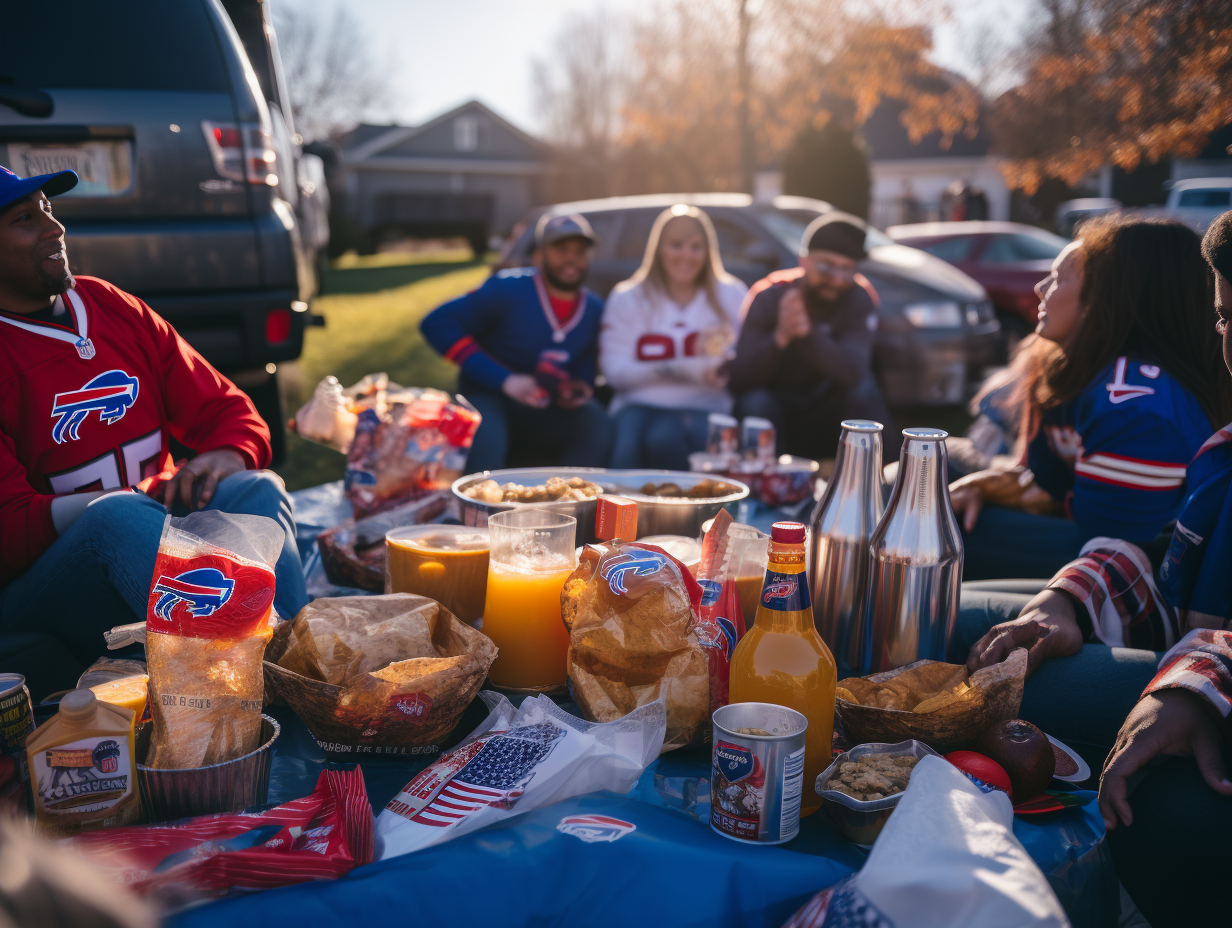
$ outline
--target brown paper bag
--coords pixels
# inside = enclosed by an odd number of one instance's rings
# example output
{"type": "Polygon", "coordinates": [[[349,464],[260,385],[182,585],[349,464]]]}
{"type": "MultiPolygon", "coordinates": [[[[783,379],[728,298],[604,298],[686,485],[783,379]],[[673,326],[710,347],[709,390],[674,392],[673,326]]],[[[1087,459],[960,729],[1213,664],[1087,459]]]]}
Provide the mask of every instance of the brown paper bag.
{"type": "Polygon", "coordinates": [[[292,622],[279,627],[266,651],[264,664],[267,691],[287,702],[306,724],[324,751],[334,754],[422,754],[448,736],[479,689],[498,651],[491,641],[429,598],[407,594],[389,594],[380,596],[323,598],[308,604],[292,622]]]}

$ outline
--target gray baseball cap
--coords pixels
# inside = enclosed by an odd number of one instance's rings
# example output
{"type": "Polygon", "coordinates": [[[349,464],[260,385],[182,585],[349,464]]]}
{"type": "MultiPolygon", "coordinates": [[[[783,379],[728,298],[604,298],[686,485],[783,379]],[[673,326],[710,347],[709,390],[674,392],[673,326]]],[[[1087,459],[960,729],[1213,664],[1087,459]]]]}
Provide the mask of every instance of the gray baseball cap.
{"type": "Polygon", "coordinates": [[[549,216],[545,214],[538,222],[536,230],[536,244],[540,246],[560,241],[569,238],[581,238],[593,246],[597,241],[594,231],[586,219],[579,214],[549,216]]]}

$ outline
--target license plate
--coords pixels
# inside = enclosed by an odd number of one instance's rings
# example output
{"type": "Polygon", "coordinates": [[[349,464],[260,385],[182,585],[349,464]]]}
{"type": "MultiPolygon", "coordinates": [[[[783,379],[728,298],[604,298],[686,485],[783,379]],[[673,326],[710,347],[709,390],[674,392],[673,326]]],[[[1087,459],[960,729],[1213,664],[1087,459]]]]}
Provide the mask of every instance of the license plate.
{"type": "Polygon", "coordinates": [[[78,174],[79,184],[64,196],[91,197],[116,196],[126,192],[132,187],[132,165],[131,142],[120,140],[38,145],[19,143],[8,143],[9,165],[13,171],[22,176],[31,176],[71,170],[78,174]]]}

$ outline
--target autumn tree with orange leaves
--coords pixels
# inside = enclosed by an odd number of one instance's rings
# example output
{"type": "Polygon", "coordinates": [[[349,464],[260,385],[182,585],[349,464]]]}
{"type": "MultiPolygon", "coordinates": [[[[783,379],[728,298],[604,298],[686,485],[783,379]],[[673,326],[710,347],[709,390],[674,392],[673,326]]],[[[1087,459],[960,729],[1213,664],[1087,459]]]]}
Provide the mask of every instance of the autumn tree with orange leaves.
{"type": "MultiPolygon", "coordinates": [[[[604,35],[621,46],[601,58],[621,62],[621,72],[598,89],[593,81],[580,84],[563,79],[579,46],[564,36],[537,70],[538,99],[554,142],[562,149],[563,196],[701,190],[743,189],[739,124],[739,0],[677,0],[660,4],[616,30],[611,21],[588,34],[604,35]],[[584,145],[570,135],[567,115],[598,106],[619,116],[604,124],[609,134],[601,143],[589,136],[584,145]],[[561,68],[560,79],[551,81],[550,67],[561,68]],[[593,96],[605,88],[609,96],[598,102],[593,96]],[[604,151],[601,168],[594,152],[604,151]]],[[[822,127],[831,119],[858,128],[885,98],[903,101],[903,122],[913,139],[938,131],[945,137],[974,131],[979,101],[973,88],[954,79],[926,59],[932,48],[930,25],[946,14],[940,0],[764,0],[750,7],[748,57],[750,69],[749,120],[757,154],[763,163],[782,153],[802,126],[822,127]]],[[[576,19],[569,27],[574,40],[586,24],[576,19]]]]}
{"type": "Polygon", "coordinates": [[[1004,168],[1010,183],[1030,194],[1047,178],[1058,178],[1073,186],[1109,162],[1129,172],[1143,163],[1197,155],[1213,132],[1232,123],[1232,4],[1226,0],[1089,0],[1085,3],[1051,0],[1045,4],[1054,27],[1068,23],[1070,27],[1039,36],[1028,52],[1021,82],[994,102],[992,129],[999,151],[1008,158],[1004,168]]]}

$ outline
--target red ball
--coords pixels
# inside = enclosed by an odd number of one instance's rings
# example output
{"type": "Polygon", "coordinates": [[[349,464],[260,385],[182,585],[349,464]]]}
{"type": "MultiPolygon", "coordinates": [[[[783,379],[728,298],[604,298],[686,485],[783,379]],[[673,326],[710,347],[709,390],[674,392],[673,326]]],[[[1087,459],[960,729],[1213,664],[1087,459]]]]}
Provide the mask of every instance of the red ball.
{"type": "Polygon", "coordinates": [[[945,755],[947,760],[970,777],[987,786],[1002,790],[1013,800],[1013,791],[1009,775],[1001,765],[987,756],[974,751],[960,750],[945,755]]]}

